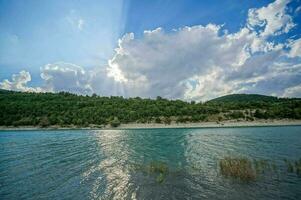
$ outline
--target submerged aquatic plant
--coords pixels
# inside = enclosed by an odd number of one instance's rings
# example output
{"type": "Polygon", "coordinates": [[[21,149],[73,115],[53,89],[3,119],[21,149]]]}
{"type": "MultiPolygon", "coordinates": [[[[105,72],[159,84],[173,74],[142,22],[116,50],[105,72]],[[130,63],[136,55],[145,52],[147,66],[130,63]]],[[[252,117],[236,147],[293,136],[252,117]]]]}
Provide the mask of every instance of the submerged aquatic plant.
{"type": "Polygon", "coordinates": [[[287,172],[292,173],[296,173],[300,178],[301,176],[301,159],[293,161],[292,159],[292,161],[290,160],[284,159],[284,161],[286,164],[287,168],[287,172]]]}
{"type": "MultiPolygon", "coordinates": [[[[253,181],[257,179],[259,177],[264,174],[268,174],[272,175],[276,173],[278,177],[279,173],[278,168],[275,162],[276,161],[271,161],[263,159],[254,159],[252,160],[248,158],[244,157],[229,157],[229,156],[220,160],[219,164],[220,168],[221,174],[227,177],[230,177],[239,179],[245,181],[253,181]]],[[[300,166],[300,173],[301,171],[301,164],[300,166]]]]}
{"type": "Polygon", "coordinates": [[[295,161],[296,174],[301,177],[301,158],[297,161],[295,161]]]}
{"type": "MultiPolygon", "coordinates": [[[[279,179],[279,169],[276,164],[275,161],[271,161],[263,159],[252,159],[245,157],[234,157],[228,156],[219,160],[219,166],[220,174],[226,177],[240,180],[246,182],[256,181],[259,178],[264,174],[272,175],[276,174],[279,179]]],[[[151,176],[154,176],[157,183],[162,183],[165,181],[168,174],[173,175],[177,175],[180,173],[192,173],[195,175],[201,174],[201,169],[203,168],[201,164],[194,164],[190,166],[183,168],[182,167],[172,170],[170,168],[167,163],[160,161],[153,161],[146,164],[138,165],[133,165],[135,170],[136,171],[140,171],[151,176]]],[[[286,172],[291,173],[296,173],[301,178],[301,159],[289,161],[291,160],[284,159],[287,166],[286,172]]]]}
{"type": "Polygon", "coordinates": [[[159,161],[153,161],[145,165],[136,166],[136,169],[139,170],[147,174],[158,176],[156,178],[156,180],[158,183],[163,183],[165,181],[166,177],[169,172],[169,167],[166,163],[159,161]]]}
{"type": "Polygon", "coordinates": [[[168,165],[166,163],[159,161],[152,161],[149,165],[149,172],[154,173],[160,173],[164,174],[168,173],[169,169],[168,165]]]}
{"type": "Polygon", "coordinates": [[[221,174],[227,177],[230,177],[239,179],[243,181],[254,181],[256,178],[256,169],[254,168],[251,160],[247,158],[239,158],[225,157],[219,161],[219,163],[221,174]]]}
{"type": "Polygon", "coordinates": [[[165,178],[165,177],[163,173],[160,173],[158,177],[157,175],[156,181],[159,183],[160,183],[164,182],[165,178]]]}
{"type": "MultiPolygon", "coordinates": [[[[278,169],[275,163],[275,161],[271,161],[260,159],[254,159],[252,160],[245,157],[229,157],[229,156],[224,158],[219,161],[220,171],[223,176],[235,178],[245,181],[252,181],[256,180],[259,176],[263,174],[268,173],[272,175],[272,173],[279,173],[278,169]]],[[[297,160],[293,160],[283,159],[286,164],[286,171],[289,173],[296,173],[300,178],[301,176],[301,159],[297,160]]]]}

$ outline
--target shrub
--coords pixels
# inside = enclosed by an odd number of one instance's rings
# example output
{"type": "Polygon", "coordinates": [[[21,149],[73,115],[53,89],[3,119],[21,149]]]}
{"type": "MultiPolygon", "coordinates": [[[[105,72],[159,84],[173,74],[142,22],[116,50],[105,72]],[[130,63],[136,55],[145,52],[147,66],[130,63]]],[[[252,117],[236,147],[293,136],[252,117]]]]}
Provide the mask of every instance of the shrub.
{"type": "Polygon", "coordinates": [[[155,123],[161,123],[161,119],[158,117],[156,118],[155,119],[155,123]]]}
{"type": "Polygon", "coordinates": [[[117,117],[113,117],[115,118],[110,122],[111,127],[118,127],[120,124],[120,122],[118,118],[117,117]]]}
{"type": "Polygon", "coordinates": [[[254,118],[255,117],[259,119],[267,119],[268,117],[268,116],[267,112],[262,111],[258,109],[257,108],[254,114],[254,118]]]}
{"type": "Polygon", "coordinates": [[[227,116],[233,119],[235,119],[244,118],[245,117],[243,112],[239,111],[233,111],[233,112],[228,114],[227,116]]]}
{"type": "Polygon", "coordinates": [[[171,119],[169,117],[165,117],[164,120],[164,124],[171,124],[171,119]]]}
{"type": "Polygon", "coordinates": [[[50,124],[50,123],[47,117],[42,117],[40,120],[40,121],[39,125],[44,128],[49,126],[50,124]]]}

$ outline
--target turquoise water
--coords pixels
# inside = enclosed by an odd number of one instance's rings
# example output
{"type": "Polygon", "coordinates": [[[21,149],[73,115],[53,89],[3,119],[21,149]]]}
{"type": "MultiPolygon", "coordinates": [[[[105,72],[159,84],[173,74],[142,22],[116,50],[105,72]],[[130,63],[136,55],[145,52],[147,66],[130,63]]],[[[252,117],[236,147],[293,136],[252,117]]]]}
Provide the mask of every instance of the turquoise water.
{"type": "Polygon", "coordinates": [[[291,126],[289,127],[210,128],[196,129],[150,129],[128,130],[74,130],[42,131],[0,131],[0,199],[156,199],[301,199],[301,178],[294,173],[287,173],[283,159],[301,159],[301,126],[291,126]],[[245,182],[221,176],[218,165],[218,160],[229,155],[271,160],[276,163],[279,171],[275,174],[264,175],[254,182],[245,182]],[[147,173],[144,169],[152,162],[165,163],[169,170],[163,181],[157,182],[158,174],[147,173]]]}

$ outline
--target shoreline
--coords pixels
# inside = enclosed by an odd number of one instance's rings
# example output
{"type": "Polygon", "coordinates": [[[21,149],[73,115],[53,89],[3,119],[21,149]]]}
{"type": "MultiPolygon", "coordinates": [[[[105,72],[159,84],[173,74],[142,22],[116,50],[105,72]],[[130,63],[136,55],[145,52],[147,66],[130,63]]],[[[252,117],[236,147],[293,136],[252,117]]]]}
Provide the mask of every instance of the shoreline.
{"type": "Polygon", "coordinates": [[[86,127],[68,126],[64,127],[56,126],[52,126],[44,128],[36,126],[24,126],[16,127],[4,126],[0,126],[0,131],[13,130],[17,131],[20,130],[28,131],[33,130],[110,130],[133,129],[151,129],[174,128],[223,128],[248,127],[252,127],[287,126],[301,126],[301,120],[290,120],[284,119],[286,120],[269,120],[247,121],[232,121],[210,122],[186,123],[173,123],[169,124],[147,123],[134,123],[122,124],[115,128],[108,125],[103,127],[95,127],[97,126],[86,127]]]}
{"type": "Polygon", "coordinates": [[[222,128],[226,127],[230,128],[241,127],[256,127],[277,126],[301,126],[301,120],[275,120],[273,121],[256,121],[250,122],[246,121],[234,122],[218,122],[220,123],[214,122],[210,122],[188,123],[173,123],[168,125],[162,124],[148,123],[142,124],[138,123],[122,124],[118,127],[113,129],[144,129],[165,128],[222,128]]]}

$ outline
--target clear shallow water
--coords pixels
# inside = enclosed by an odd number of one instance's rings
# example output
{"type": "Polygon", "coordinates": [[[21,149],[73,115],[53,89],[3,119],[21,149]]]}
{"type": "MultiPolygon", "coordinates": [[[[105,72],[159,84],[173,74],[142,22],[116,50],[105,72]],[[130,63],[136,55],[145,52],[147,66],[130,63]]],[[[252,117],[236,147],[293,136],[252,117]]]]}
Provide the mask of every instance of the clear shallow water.
{"type": "Polygon", "coordinates": [[[301,126],[285,127],[219,128],[189,129],[94,130],[40,131],[0,131],[0,199],[301,199],[301,178],[294,174],[286,173],[283,158],[296,159],[301,158],[301,126]],[[245,183],[221,176],[218,167],[218,160],[228,155],[241,156],[247,156],[251,158],[268,159],[276,162],[280,172],[275,175],[264,176],[255,182],[245,183]],[[146,166],[153,161],[158,161],[166,163],[170,169],[162,184],[156,181],[157,175],[146,173],[137,166],[146,166]]]}

